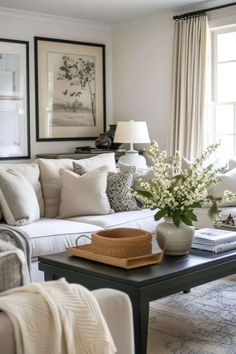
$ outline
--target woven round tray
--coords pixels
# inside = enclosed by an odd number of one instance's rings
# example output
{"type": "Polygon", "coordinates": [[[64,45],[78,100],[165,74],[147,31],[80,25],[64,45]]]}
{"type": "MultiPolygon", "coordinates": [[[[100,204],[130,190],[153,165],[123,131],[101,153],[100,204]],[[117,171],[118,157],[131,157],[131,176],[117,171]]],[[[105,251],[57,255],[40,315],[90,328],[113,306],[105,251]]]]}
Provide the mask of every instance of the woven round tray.
{"type": "Polygon", "coordinates": [[[92,239],[91,248],[92,252],[103,255],[119,258],[127,258],[147,255],[152,253],[152,235],[147,231],[142,229],[128,228],[113,228],[115,229],[110,229],[98,231],[92,234],[92,239]]]}

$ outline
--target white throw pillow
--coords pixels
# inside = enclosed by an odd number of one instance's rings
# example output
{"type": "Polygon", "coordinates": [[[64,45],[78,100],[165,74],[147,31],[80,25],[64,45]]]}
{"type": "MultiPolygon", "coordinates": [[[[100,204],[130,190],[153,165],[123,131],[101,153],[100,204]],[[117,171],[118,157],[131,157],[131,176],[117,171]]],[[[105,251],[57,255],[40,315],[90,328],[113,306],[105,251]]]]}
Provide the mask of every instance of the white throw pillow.
{"type": "MultiPolygon", "coordinates": [[[[217,198],[221,197],[222,198],[225,190],[229,190],[234,193],[236,194],[236,168],[233,169],[225,173],[220,175],[221,181],[220,183],[210,189],[209,194],[211,194],[215,197],[217,198]]],[[[230,206],[236,206],[236,201],[235,199],[229,202],[222,203],[219,205],[223,207],[230,206]]]]}
{"type": "MultiPolygon", "coordinates": [[[[78,162],[78,160],[68,159],[41,159],[41,158],[37,160],[39,165],[40,171],[40,178],[44,200],[45,208],[45,217],[53,218],[58,216],[59,212],[61,192],[61,185],[59,171],[61,169],[65,169],[73,171],[73,162],[78,162]]],[[[79,163],[89,171],[95,168],[105,165],[109,167],[110,172],[116,172],[115,153],[105,153],[90,158],[84,159],[80,159],[79,163]]]]}
{"type": "Polygon", "coordinates": [[[115,154],[113,151],[112,153],[108,153],[100,154],[96,156],[90,158],[77,160],[76,161],[88,171],[90,171],[98,167],[104,166],[108,166],[109,173],[110,172],[117,172],[116,164],[115,159],[115,154]]]}
{"type": "Polygon", "coordinates": [[[189,169],[192,163],[191,161],[184,157],[182,157],[182,169],[189,169]]]}
{"type": "Polygon", "coordinates": [[[7,164],[3,163],[5,164],[0,164],[0,172],[2,171],[13,170],[20,171],[24,176],[30,183],[34,189],[36,194],[40,209],[40,215],[44,217],[44,203],[42,194],[41,185],[39,181],[39,173],[40,175],[39,167],[37,163],[30,163],[18,164],[14,163],[10,164],[7,164]]]}
{"type": "Polygon", "coordinates": [[[107,184],[107,176],[109,168],[106,166],[102,166],[88,172],[81,176],[71,171],[63,169],[60,170],[62,188],[61,193],[61,202],[59,214],[59,217],[65,218],[82,215],[91,215],[108,214],[113,212],[110,205],[106,192],[107,184]]]}
{"type": "Polygon", "coordinates": [[[234,157],[230,158],[228,164],[229,170],[231,170],[235,168],[236,168],[236,158],[232,158],[234,157]]]}
{"type": "Polygon", "coordinates": [[[2,208],[2,212],[5,220],[7,224],[14,225],[18,225],[16,226],[27,224],[39,219],[40,217],[40,210],[38,202],[35,191],[29,181],[25,178],[21,172],[14,170],[0,171],[0,203],[2,208]]]}

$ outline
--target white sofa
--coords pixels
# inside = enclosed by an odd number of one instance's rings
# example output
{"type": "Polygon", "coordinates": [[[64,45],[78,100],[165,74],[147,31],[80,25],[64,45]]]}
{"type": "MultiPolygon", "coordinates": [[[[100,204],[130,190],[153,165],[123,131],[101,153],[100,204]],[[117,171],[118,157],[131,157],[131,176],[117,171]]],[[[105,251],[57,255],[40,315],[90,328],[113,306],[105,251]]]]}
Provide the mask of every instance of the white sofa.
{"type": "MultiPolygon", "coordinates": [[[[43,279],[43,274],[37,270],[37,257],[41,255],[46,255],[54,253],[63,252],[66,247],[74,246],[77,238],[81,235],[90,235],[94,232],[105,228],[124,227],[128,227],[143,228],[155,235],[156,223],[153,217],[154,211],[148,210],[141,210],[125,211],[102,215],[87,215],[75,216],[64,219],[58,217],[61,195],[61,185],[59,171],[61,168],[69,170],[73,170],[73,160],[69,159],[37,159],[33,163],[25,164],[0,164],[0,172],[11,169],[21,172],[31,184],[35,191],[40,209],[40,219],[24,225],[17,226],[17,230],[25,232],[29,237],[31,250],[32,264],[32,281],[38,281],[43,279]]],[[[92,158],[74,161],[90,170],[103,165],[107,165],[112,173],[116,171],[115,157],[113,153],[106,153],[92,158]]],[[[87,237],[81,237],[78,243],[83,244],[90,242],[87,237]]],[[[78,203],[83,203],[83,200],[79,200],[78,203]]]]}
{"type": "MultiPolygon", "coordinates": [[[[30,183],[34,190],[37,197],[37,202],[40,208],[40,219],[28,224],[17,226],[18,231],[22,231],[28,236],[31,250],[32,264],[32,281],[43,280],[43,274],[37,270],[37,257],[41,255],[46,255],[54,253],[63,252],[66,247],[74,246],[77,238],[81,235],[90,235],[94,232],[105,228],[124,227],[129,227],[142,228],[147,230],[154,236],[157,224],[153,217],[155,211],[147,210],[140,210],[124,211],[102,215],[83,215],[70,217],[63,219],[58,217],[61,199],[61,183],[59,169],[73,170],[73,161],[78,163],[83,166],[86,170],[90,171],[100,166],[107,165],[110,172],[116,172],[116,166],[114,153],[108,153],[82,160],[62,159],[40,159],[28,164],[0,164],[0,172],[12,169],[21,172],[30,183]]],[[[236,170],[235,166],[231,163],[231,170],[224,175],[222,183],[214,191],[215,195],[219,197],[224,189],[230,189],[236,192],[236,170]]],[[[209,227],[213,225],[213,221],[208,216],[209,208],[202,208],[197,210],[198,220],[195,224],[196,228],[209,227]]],[[[236,215],[236,203],[232,203],[232,205],[223,207],[221,213],[227,217],[230,212],[236,215]]],[[[87,237],[81,237],[78,243],[83,244],[90,242],[87,237]]],[[[77,200],[81,204],[88,202],[85,200],[77,200]]]]}

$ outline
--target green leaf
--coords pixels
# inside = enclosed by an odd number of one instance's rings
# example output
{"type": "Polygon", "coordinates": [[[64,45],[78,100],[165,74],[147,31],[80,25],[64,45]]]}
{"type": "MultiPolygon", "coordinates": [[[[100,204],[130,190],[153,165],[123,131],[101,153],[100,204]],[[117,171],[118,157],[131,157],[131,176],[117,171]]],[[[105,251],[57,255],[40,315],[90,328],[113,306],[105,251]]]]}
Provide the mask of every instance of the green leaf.
{"type": "Polygon", "coordinates": [[[201,206],[201,202],[194,202],[193,204],[188,207],[191,207],[192,209],[196,208],[200,208],[201,206]]]}
{"type": "Polygon", "coordinates": [[[208,195],[207,198],[214,201],[215,199],[216,198],[212,195],[208,195]]]}
{"type": "Polygon", "coordinates": [[[174,181],[173,186],[172,184],[172,188],[176,187],[181,181],[182,184],[184,177],[183,175],[177,175],[172,178],[174,181]]]}
{"type": "Polygon", "coordinates": [[[209,216],[212,218],[214,218],[216,214],[220,212],[219,208],[218,210],[218,206],[215,200],[212,204],[212,205],[209,210],[209,216]]]}
{"type": "Polygon", "coordinates": [[[154,218],[157,222],[159,220],[166,215],[167,215],[167,210],[166,209],[163,209],[159,210],[154,216],[154,218]]]}
{"type": "Polygon", "coordinates": [[[193,212],[192,210],[186,210],[188,211],[184,212],[185,215],[193,221],[198,221],[197,217],[196,216],[193,212]]]}
{"type": "Polygon", "coordinates": [[[153,198],[153,194],[151,192],[142,190],[136,190],[137,194],[138,194],[144,197],[149,198],[153,198]]]}
{"type": "Polygon", "coordinates": [[[181,215],[181,220],[187,225],[193,226],[192,221],[191,219],[184,214],[181,215]]]}
{"type": "Polygon", "coordinates": [[[176,227],[179,227],[181,216],[180,212],[178,211],[174,211],[173,214],[173,221],[176,227]]]}

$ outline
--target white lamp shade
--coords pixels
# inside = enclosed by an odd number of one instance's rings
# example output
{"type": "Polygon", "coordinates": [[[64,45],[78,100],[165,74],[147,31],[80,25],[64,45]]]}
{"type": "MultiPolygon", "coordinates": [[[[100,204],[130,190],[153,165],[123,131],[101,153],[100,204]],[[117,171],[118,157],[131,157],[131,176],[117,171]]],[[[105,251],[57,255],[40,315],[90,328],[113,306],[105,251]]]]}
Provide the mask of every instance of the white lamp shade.
{"type": "Polygon", "coordinates": [[[114,142],[121,143],[149,143],[150,141],[146,122],[144,121],[136,121],[130,120],[132,121],[118,121],[117,124],[114,140],[114,142]]]}

